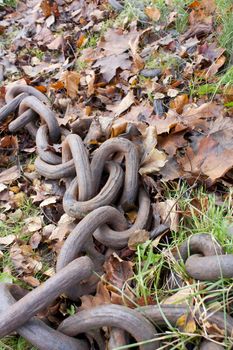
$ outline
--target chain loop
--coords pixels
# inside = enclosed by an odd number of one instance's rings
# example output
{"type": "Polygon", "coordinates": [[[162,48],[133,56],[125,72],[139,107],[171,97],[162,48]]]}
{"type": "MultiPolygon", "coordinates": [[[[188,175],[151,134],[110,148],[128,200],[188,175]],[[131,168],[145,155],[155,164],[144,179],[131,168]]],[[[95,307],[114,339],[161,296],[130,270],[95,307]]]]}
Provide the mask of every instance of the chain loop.
{"type": "MultiPolygon", "coordinates": [[[[85,350],[89,350],[86,341],[76,339],[68,336],[60,332],[55,330],[47,325],[42,321],[36,318],[37,317],[33,317],[17,329],[17,333],[39,349],[42,350],[78,350],[76,349],[85,350]]],[[[9,310],[16,301],[13,296],[14,287],[18,287],[13,285],[8,285],[1,283],[0,286],[0,313],[9,310]]]]}
{"type": "Polygon", "coordinates": [[[138,343],[145,342],[145,344],[140,345],[140,350],[152,350],[159,349],[159,341],[156,339],[157,333],[153,325],[149,321],[136,311],[123,306],[110,304],[112,305],[103,305],[87,310],[82,311],[77,314],[66,319],[61,323],[58,329],[60,331],[71,336],[75,336],[81,333],[84,333],[92,329],[100,328],[106,326],[111,327],[115,327],[123,329],[133,336],[138,343]],[[153,339],[155,340],[147,343],[146,340],[150,340],[153,339]]]}

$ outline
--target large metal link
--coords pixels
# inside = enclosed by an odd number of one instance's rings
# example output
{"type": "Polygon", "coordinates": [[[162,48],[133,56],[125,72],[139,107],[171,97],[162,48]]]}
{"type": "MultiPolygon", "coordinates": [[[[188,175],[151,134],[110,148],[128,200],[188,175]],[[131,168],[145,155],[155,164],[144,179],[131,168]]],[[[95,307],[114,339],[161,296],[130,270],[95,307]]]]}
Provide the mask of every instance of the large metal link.
{"type": "Polygon", "coordinates": [[[95,180],[95,186],[94,191],[97,192],[98,191],[105,163],[109,158],[113,154],[117,152],[123,153],[125,157],[125,180],[124,184],[123,193],[120,202],[124,209],[134,206],[134,202],[136,198],[138,190],[138,171],[139,163],[138,156],[136,148],[133,143],[126,139],[118,137],[113,139],[108,140],[103,143],[94,154],[91,164],[92,173],[95,180]]]}
{"type": "Polygon", "coordinates": [[[105,245],[113,248],[118,249],[122,248],[126,246],[130,237],[138,230],[146,228],[149,219],[150,211],[150,199],[144,189],[140,189],[139,194],[138,203],[139,201],[139,208],[136,219],[133,225],[129,228],[123,231],[115,231],[112,226],[110,221],[111,228],[107,224],[99,226],[94,234],[94,237],[100,242],[105,245]]]}
{"type": "Polygon", "coordinates": [[[63,206],[65,211],[69,216],[77,218],[81,218],[90,212],[100,207],[105,205],[114,204],[114,203],[123,184],[124,175],[123,171],[120,166],[116,163],[112,162],[105,163],[105,168],[109,175],[108,179],[104,186],[97,195],[89,200],[85,201],[81,201],[76,199],[77,195],[79,196],[79,188],[80,188],[78,179],[76,178],[71,182],[66,191],[63,198],[63,206]]]}
{"type": "Polygon", "coordinates": [[[133,336],[133,337],[137,342],[141,343],[145,342],[145,344],[140,345],[140,350],[152,350],[159,349],[159,342],[157,339],[157,333],[153,325],[149,321],[136,311],[120,305],[101,305],[103,306],[96,307],[89,310],[82,311],[75,315],[68,318],[61,323],[58,329],[62,332],[71,336],[75,336],[79,334],[93,329],[97,329],[106,326],[111,327],[115,327],[123,329],[133,336]],[[146,342],[147,340],[151,340],[151,342],[146,342]]]}
{"type": "Polygon", "coordinates": [[[43,284],[33,290],[15,303],[9,308],[0,314],[0,338],[10,333],[23,325],[32,317],[49,305],[59,296],[72,286],[72,285],[90,277],[94,268],[92,261],[87,257],[81,257],[74,260],[61,270],[51,277],[43,284]]]}
{"type": "MultiPolygon", "coordinates": [[[[85,341],[76,339],[68,336],[60,332],[55,330],[36,317],[32,317],[31,319],[27,321],[24,325],[16,329],[16,332],[40,350],[78,350],[88,350],[88,346],[85,341]]],[[[9,310],[16,301],[13,296],[12,292],[15,286],[2,283],[0,285],[0,313],[9,310]]]]}
{"type": "Polygon", "coordinates": [[[44,103],[39,100],[34,96],[29,96],[25,98],[24,98],[22,102],[20,103],[19,108],[20,123],[18,125],[17,120],[17,119],[10,124],[16,124],[14,130],[15,131],[19,130],[18,129],[23,127],[28,124],[28,114],[25,118],[22,114],[29,109],[33,111],[39,115],[43,123],[45,123],[48,125],[49,133],[50,138],[53,143],[56,143],[59,139],[61,135],[60,129],[56,116],[44,103]]]}
{"type": "MultiPolygon", "coordinates": [[[[97,228],[105,223],[111,223],[112,227],[120,231],[124,230],[127,226],[127,223],[123,215],[115,208],[108,206],[104,206],[93,211],[80,221],[79,223],[69,235],[64,244],[58,256],[56,269],[59,271],[76,258],[83,252],[87,252],[89,256],[93,259],[95,266],[95,272],[98,273],[103,272],[102,266],[105,259],[104,256],[97,252],[93,245],[92,235],[97,228]]],[[[96,278],[81,284],[76,284],[69,289],[67,293],[72,300],[77,300],[80,296],[93,290],[93,285],[96,286],[98,279],[96,278]]]]}

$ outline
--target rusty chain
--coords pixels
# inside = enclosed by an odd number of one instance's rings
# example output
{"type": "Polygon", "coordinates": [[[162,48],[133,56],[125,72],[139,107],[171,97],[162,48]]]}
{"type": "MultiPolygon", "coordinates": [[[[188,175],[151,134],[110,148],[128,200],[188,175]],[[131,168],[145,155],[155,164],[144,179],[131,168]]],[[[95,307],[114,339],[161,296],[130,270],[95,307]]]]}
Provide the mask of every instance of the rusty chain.
{"type": "MultiPolygon", "coordinates": [[[[36,172],[49,179],[63,179],[66,185],[66,189],[63,199],[64,211],[70,216],[80,220],[76,226],[65,241],[57,258],[56,273],[40,286],[25,294],[19,291],[15,285],[0,283],[0,338],[15,331],[39,349],[43,350],[90,349],[89,337],[94,339],[100,350],[105,346],[101,335],[98,330],[105,326],[112,327],[109,344],[110,350],[115,347],[129,344],[129,333],[140,345],[140,350],[152,350],[161,348],[156,326],[176,326],[177,320],[183,315],[193,314],[201,323],[203,316],[201,312],[181,305],[156,305],[141,307],[133,310],[125,306],[115,305],[104,305],[80,312],[65,319],[56,331],[35,316],[64,292],[72,300],[78,300],[83,295],[95,292],[99,278],[103,273],[103,267],[106,257],[96,249],[93,238],[108,248],[119,249],[126,247],[129,239],[137,230],[150,228],[150,198],[139,182],[138,171],[140,161],[138,152],[134,144],[126,138],[118,137],[106,141],[95,151],[91,160],[83,141],[79,135],[60,128],[55,115],[46,96],[34,88],[26,85],[16,85],[8,89],[5,98],[6,104],[0,111],[0,123],[6,120],[9,115],[18,114],[17,118],[9,123],[9,131],[15,132],[24,127],[35,137],[38,156],[35,162],[36,172]],[[123,213],[126,209],[138,207],[136,220],[130,227],[123,213]],[[123,170],[121,164],[113,160],[115,154],[121,154],[125,165],[123,170]],[[52,150],[52,145],[59,142],[62,152],[61,156],[52,150]],[[89,336],[84,338],[83,334],[89,336]]],[[[184,261],[187,273],[194,279],[205,280],[214,280],[224,277],[233,278],[233,256],[224,254],[222,249],[207,233],[190,237],[174,254],[175,259],[184,261]]],[[[213,312],[204,316],[210,321],[212,321],[221,329],[225,329],[230,336],[233,330],[233,319],[220,312],[213,312]]],[[[223,349],[220,345],[205,340],[200,343],[200,350],[223,349]]]]}

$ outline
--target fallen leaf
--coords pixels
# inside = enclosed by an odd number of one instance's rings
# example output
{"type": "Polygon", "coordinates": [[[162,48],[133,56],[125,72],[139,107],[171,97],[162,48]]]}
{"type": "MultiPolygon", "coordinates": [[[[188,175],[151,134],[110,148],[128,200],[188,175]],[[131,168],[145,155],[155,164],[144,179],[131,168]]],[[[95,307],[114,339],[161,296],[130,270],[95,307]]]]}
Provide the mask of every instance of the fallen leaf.
{"type": "Polygon", "coordinates": [[[136,230],[133,235],[131,235],[128,241],[128,247],[132,250],[137,250],[137,245],[145,242],[150,239],[150,236],[148,231],[144,230],[136,230]]]}
{"type": "Polygon", "coordinates": [[[129,47],[130,40],[134,40],[137,37],[138,33],[135,29],[127,33],[122,31],[123,30],[110,28],[110,30],[109,28],[104,36],[104,40],[100,43],[99,47],[103,50],[103,54],[104,56],[113,55],[120,55],[128,50],[129,50],[130,46],[129,47]]]}
{"type": "Polygon", "coordinates": [[[18,179],[20,176],[20,170],[16,165],[12,167],[1,172],[0,177],[0,183],[9,184],[14,181],[18,179]]]}
{"type": "Polygon", "coordinates": [[[182,94],[184,95],[180,95],[175,98],[175,99],[170,102],[170,108],[174,109],[178,114],[181,114],[183,111],[184,106],[189,102],[189,99],[187,94],[182,94]]]}
{"type": "Polygon", "coordinates": [[[21,191],[21,192],[16,193],[13,198],[13,203],[15,203],[15,205],[19,208],[23,206],[25,202],[26,198],[26,194],[25,193],[21,191]]]}
{"type": "Polygon", "coordinates": [[[62,47],[64,40],[63,36],[61,35],[60,35],[56,37],[51,43],[47,44],[47,48],[50,50],[57,50],[62,47]]]}
{"type": "Polygon", "coordinates": [[[166,163],[167,156],[166,156],[164,152],[160,151],[159,150],[154,148],[144,160],[139,170],[140,175],[145,175],[158,172],[166,163]]]}
{"type": "Polygon", "coordinates": [[[167,97],[168,96],[172,98],[177,96],[179,92],[178,90],[174,89],[170,89],[172,88],[168,89],[167,93],[167,97]]]}
{"type": "Polygon", "coordinates": [[[132,90],[131,89],[128,93],[121,101],[117,106],[114,106],[110,109],[116,114],[114,115],[119,116],[124,112],[135,102],[135,98],[132,90]]]}
{"type": "Polygon", "coordinates": [[[56,197],[58,196],[53,196],[49,197],[44,200],[40,203],[40,207],[44,207],[49,205],[52,204],[56,203],[58,198],[56,197]]]}
{"type": "Polygon", "coordinates": [[[29,241],[29,243],[32,248],[33,249],[34,249],[38,248],[39,244],[40,243],[42,238],[39,232],[36,231],[31,237],[29,241]]]}
{"type": "Polygon", "coordinates": [[[78,88],[80,80],[80,75],[78,72],[72,71],[64,71],[61,76],[60,81],[63,82],[65,87],[67,91],[67,95],[72,98],[78,97],[77,96],[78,92],[78,88]]]}
{"type": "Polygon", "coordinates": [[[66,214],[63,214],[60,219],[56,228],[54,229],[49,237],[49,240],[56,240],[63,241],[66,236],[67,235],[72,231],[75,225],[74,223],[74,219],[70,217],[66,214]]]}
{"type": "Polygon", "coordinates": [[[177,209],[177,205],[176,200],[172,199],[167,199],[166,201],[157,203],[156,206],[156,208],[161,218],[163,223],[169,223],[170,229],[175,232],[178,232],[179,226],[179,215],[177,209]]]}
{"type": "Polygon", "coordinates": [[[33,287],[38,287],[40,285],[40,281],[34,277],[32,276],[24,276],[23,278],[24,282],[28,284],[33,287]]]}
{"type": "Polygon", "coordinates": [[[189,333],[195,333],[196,329],[196,324],[194,319],[189,315],[187,317],[186,313],[185,315],[183,315],[178,318],[176,323],[177,327],[181,328],[182,330],[183,331],[189,333]]]}
{"type": "Polygon", "coordinates": [[[140,161],[144,162],[144,161],[157,144],[157,132],[155,127],[153,126],[148,126],[145,131],[142,132],[143,144],[143,153],[142,160],[140,161]]]}
{"type": "Polygon", "coordinates": [[[106,286],[105,286],[101,281],[97,284],[96,293],[94,296],[90,295],[85,295],[81,297],[80,298],[82,303],[80,307],[78,309],[79,311],[83,310],[87,310],[94,307],[105,304],[110,304],[111,302],[110,294],[106,286]]]}
{"type": "Polygon", "coordinates": [[[185,171],[191,173],[198,175],[199,174],[203,174],[209,177],[213,181],[221,177],[229,170],[233,167],[232,150],[232,137],[233,123],[231,118],[224,117],[219,117],[213,122],[210,134],[206,136],[204,135],[194,138],[192,143],[190,147],[188,147],[186,153],[184,157],[179,159],[179,162],[182,166],[185,171]]]}
{"type": "Polygon", "coordinates": [[[162,303],[165,304],[172,304],[187,305],[187,301],[190,306],[191,302],[191,297],[192,299],[194,295],[194,291],[190,287],[186,287],[181,289],[177,292],[164,300],[163,301],[162,303]]]}
{"type": "Polygon", "coordinates": [[[51,15],[52,11],[51,4],[49,0],[42,0],[40,4],[40,6],[45,17],[49,17],[51,15]]]}
{"type": "Polygon", "coordinates": [[[224,56],[222,56],[219,58],[214,62],[212,64],[206,71],[206,74],[205,75],[207,79],[215,75],[218,71],[224,64],[226,60],[226,57],[224,56]]]}
{"type": "Polygon", "coordinates": [[[112,255],[105,261],[104,266],[105,274],[104,279],[110,283],[115,287],[119,289],[120,289],[124,286],[125,282],[129,280],[133,275],[133,268],[132,270],[133,263],[129,261],[125,261],[120,259],[115,252],[113,255],[112,255]]]}
{"type": "Polygon", "coordinates": [[[12,244],[15,240],[16,236],[12,234],[10,234],[4,237],[0,237],[0,245],[8,246],[8,245],[12,244]]]}
{"type": "Polygon", "coordinates": [[[102,74],[103,78],[106,82],[110,82],[116,74],[117,69],[119,68],[123,70],[124,69],[130,69],[132,63],[129,59],[129,55],[127,53],[123,53],[119,55],[109,55],[109,56],[98,59],[92,66],[94,68],[100,68],[100,73],[102,74]]]}
{"type": "Polygon", "coordinates": [[[129,40],[129,44],[134,63],[134,73],[136,73],[143,69],[145,64],[143,59],[140,56],[138,52],[141,39],[145,34],[150,32],[152,28],[150,27],[140,32],[129,40]]]}
{"type": "Polygon", "coordinates": [[[24,220],[26,225],[27,231],[30,232],[34,232],[40,230],[42,227],[42,222],[41,217],[29,217],[24,220]]]}
{"type": "Polygon", "coordinates": [[[146,7],[144,11],[149,18],[154,21],[158,21],[160,18],[161,14],[158,8],[156,7],[146,7]]]}

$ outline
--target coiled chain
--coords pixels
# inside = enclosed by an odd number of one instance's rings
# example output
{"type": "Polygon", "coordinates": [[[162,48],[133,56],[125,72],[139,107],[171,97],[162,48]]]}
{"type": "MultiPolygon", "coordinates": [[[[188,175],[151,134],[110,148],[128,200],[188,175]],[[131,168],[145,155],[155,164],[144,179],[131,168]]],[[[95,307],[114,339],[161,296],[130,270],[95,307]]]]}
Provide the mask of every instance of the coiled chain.
{"type": "MultiPolygon", "coordinates": [[[[51,109],[49,100],[40,92],[32,87],[24,85],[15,85],[6,92],[6,104],[0,111],[0,124],[12,113],[18,113],[17,118],[9,123],[9,131],[14,132],[25,127],[31,135],[35,137],[38,156],[35,162],[36,172],[49,179],[63,179],[66,185],[66,189],[63,199],[64,212],[80,221],[69,235],[61,249],[57,259],[56,274],[38,287],[24,295],[18,286],[0,283],[0,338],[15,331],[41,350],[87,350],[91,348],[85,334],[91,335],[101,350],[105,347],[102,337],[98,337],[98,332],[90,332],[105,326],[112,327],[112,335],[109,344],[110,348],[128,344],[127,332],[140,344],[140,349],[147,350],[159,349],[160,345],[155,327],[170,324],[175,327],[177,321],[182,315],[191,313],[200,319],[200,313],[190,307],[169,305],[141,307],[133,310],[125,306],[108,304],[82,311],[64,320],[56,331],[35,316],[64,292],[72,300],[78,300],[81,296],[95,292],[99,278],[96,276],[103,274],[103,265],[106,257],[96,249],[93,238],[105,246],[116,250],[126,247],[129,239],[137,230],[149,228],[151,203],[148,194],[140,184],[138,173],[140,160],[136,146],[126,138],[118,137],[107,140],[94,152],[91,161],[87,150],[80,136],[59,127],[55,113],[51,109]],[[136,221],[130,227],[123,213],[124,211],[138,206],[136,221]],[[62,155],[56,154],[50,145],[61,143],[62,155]],[[115,154],[121,154],[124,161],[120,163],[113,160],[115,154]],[[123,330],[119,336],[114,341],[114,331],[123,330]]],[[[191,277],[201,280],[213,280],[223,277],[233,277],[233,262],[232,255],[224,255],[217,243],[212,240],[210,235],[204,234],[191,237],[179,250],[175,255],[176,260],[183,259],[188,273],[191,277]]],[[[233,322],[232,318],[226,319],[220,311],[209,315],[209,319],[214,321],[220,328],[226,329],[228,334],[232,334],[233,322]]],[[[210,350],[208,340],[201,343],[201,350],[210,350]]],[[[220,345],[215,349],[223,349],[220,345]]]]}

